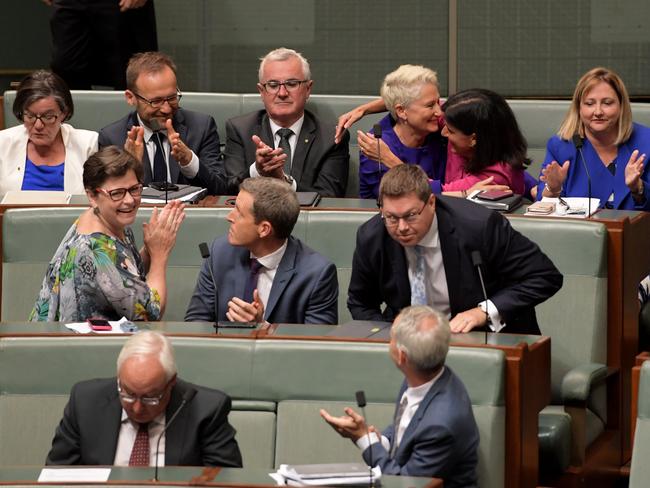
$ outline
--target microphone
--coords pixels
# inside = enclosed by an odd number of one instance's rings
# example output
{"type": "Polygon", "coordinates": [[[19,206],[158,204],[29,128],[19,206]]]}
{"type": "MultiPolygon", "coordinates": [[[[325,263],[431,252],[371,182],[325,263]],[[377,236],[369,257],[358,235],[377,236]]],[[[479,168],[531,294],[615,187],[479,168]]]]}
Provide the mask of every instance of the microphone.
{"type": "Polygon", "coordinates": [[[210,261],[207,261],[210,257],[210,253],[208,245],[204,242],[199,244],[199,248],[202,258],[205,260],[208,267],[211,279],[214,289],[214,305],[215,323],[214,327],[218,333],[218,323],[219,319],[218,310],[218,289],[211,265],[210,261]]]}
{"type": "Polygon", "coordinates": [[[362,411],[363,415],[366,420],[366,434],[369,444],[369,486],[374,486],[373,477],[373,467],[372,450],[370,442],[370,431],[369,433],[367,418],[365,410],[366,403],[365,392],[362,390],[355,392],[356,401],[358,406],[362,411]]]}
{"type": "Polygon", "coordinates": [[[154,477],[153,481],[158,481],[158,458],[160,442],[163,436],[168,429],[181,411],[194,397],[197,393],[197,390],[194,388],[189,388],[182,396],[182,400],[179,406],[166,424],[163,430],[159,436],[156,446],[156,453],[155,466],[154,477]]]}
{"type": "Polygon", "coordinates": [[[582,162],[585,171],[587,176],[588,188],[588,209],[587,218],[590,218],[591,214],[591,200],[592,196],[591,183],[591,179],[587,164],[583,153],[582,148],[584,144],[583,138],[578,134],[573,134],[572,141],[578,152],[582,162]]]}
{"type": "Polygon", "coordinates": [[[378,123],[373,125],[373,136],[376,138],[377,142],[378,164],[378,169],[380,180],[381,178],[381,161],[380,146],[380,142],[379,142],[382,137],[382,130],[381,125],[378,123]]]}
{"type": "Polygon", "coordinates": [[[481,286],[484,299],[486,304],[485,309],[486,322],[485,331],[485,344],[487,344],[488,340],[487,341],[489,325],[488,299],[482,272],[482,267],[483,263],[481,253],[477,250],[471,251],[471,257],[473,266],[477,269],[481,286]]]}

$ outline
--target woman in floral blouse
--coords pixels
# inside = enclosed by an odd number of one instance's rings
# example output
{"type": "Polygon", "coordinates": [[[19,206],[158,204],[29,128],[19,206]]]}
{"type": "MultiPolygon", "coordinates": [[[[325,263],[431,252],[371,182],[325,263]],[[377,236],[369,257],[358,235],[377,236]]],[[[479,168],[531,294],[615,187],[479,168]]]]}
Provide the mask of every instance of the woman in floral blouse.
{"type": "Polygon", "coordinates": [[[131,320],[160,320],[164,312],[167,297],[166,280],[166,269],[169,255],[174,246],[178,230],[184,218],[184,205],[177,201],[170,202],[160,211],[154,207],[150,220],[143,224],[144,246],[138,251],[130,225],[135,221],[142,194],[142,165],[129,153],[114,146],[109,146],[90,156],[84,165],[83,182],[91,205],[70,228],[49,264],[38,299],[30,315],[30,321],[50,321],[79,322],[92,317],[116,320],[123,316],[131,320]]]}

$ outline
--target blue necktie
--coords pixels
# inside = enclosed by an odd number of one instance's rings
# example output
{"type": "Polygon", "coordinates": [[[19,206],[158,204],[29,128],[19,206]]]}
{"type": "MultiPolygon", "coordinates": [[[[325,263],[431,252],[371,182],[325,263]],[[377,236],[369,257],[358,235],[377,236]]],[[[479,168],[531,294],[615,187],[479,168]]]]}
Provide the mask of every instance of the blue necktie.
{"type": "Polygon", "coordinates": [[[247,280],[246,287],[244,293],[243,300],[249,303],[253,303],[253,293],[257,286],[258,278],[260,269],[264,266],[256,259],[250,259],[250,272],[249,276],[247,280]]]}
{"type": "Polygon", "coordinates": [[[416,245],[414,249],[416,256],[416,263],[411,282],[411,305],[427,305],[426,286],[425,287],[426,280],[425,259],[422,246],[416,245]]]}

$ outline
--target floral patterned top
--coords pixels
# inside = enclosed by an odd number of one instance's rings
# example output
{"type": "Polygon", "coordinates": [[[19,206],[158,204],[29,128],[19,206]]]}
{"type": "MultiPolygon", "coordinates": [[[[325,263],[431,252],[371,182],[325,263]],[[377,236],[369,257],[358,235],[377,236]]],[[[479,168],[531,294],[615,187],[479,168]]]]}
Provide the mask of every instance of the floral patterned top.
{"type": "Polygon", "coordinates": [[[127,227],[124,241],[102,233],[81,234],[77,232],[76,220],[63,239],[49,265],[38,298],[29,317],[29,321],[49,321],[80,322],[92,317],[118,320],[123,316],[130,320],[151,321],[160,319],[160,297],[157,291],[149,288],[146,282],[143,262],[136,246],[132,230],[127,227]]]}

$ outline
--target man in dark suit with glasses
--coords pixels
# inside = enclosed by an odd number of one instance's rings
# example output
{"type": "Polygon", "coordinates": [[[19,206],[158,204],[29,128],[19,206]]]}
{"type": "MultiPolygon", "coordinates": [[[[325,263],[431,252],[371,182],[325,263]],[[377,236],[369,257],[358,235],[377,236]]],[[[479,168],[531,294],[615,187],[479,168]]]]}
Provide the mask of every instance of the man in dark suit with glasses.
{"type": "MultiPolygon", "coordinates": [[[[261,59],[258,88],[265,109],[229,119],[226,124],[227,139],[224,154],[225,166],[228,176],[240,181],[248,177],[267,176],[285,180],[297,191],[318,192],[321,196],[340,197],[345,195],[349,164],[348,133],[339,144],[334,144],[335,121],[327,122],[321,120],[305,108],[313,83],[308,62],[301,54],[291,49],[279,48],[269,53],[261,59]]],[[[237,187],[230,186],[235,194],[237,187]]]]}

